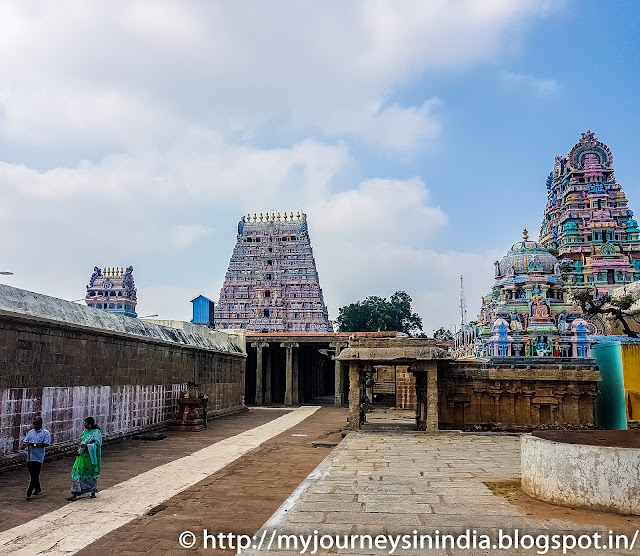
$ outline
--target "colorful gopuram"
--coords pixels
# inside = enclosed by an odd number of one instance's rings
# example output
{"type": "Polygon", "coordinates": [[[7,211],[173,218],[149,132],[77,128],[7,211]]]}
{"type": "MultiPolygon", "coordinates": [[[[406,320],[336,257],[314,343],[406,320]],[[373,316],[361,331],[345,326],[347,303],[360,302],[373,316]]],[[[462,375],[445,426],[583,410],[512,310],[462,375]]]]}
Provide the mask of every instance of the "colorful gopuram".
{"type": "Polygon", "coordinates": [[[568,286],[595,287],[598,293],[605,293],[620,286],[640,279],[640,246],[638,222],[634,219],[621,186],[615,179],[612,153],[606,145],[598,140],[593,132],[587,130],[566,157],[556,156],[553,170],[549,175],[546,182],[548,197],[540,233],[540,245],[545,248],[554,248],[559,252],[562,274],[568,286]]]}
{"type": "Polygon", "coordinates": [[[237,239],[215,311],[215,328],[245,329],[262,332],[327,332],[332,330],[319,281],[310,241],[306,214],[268,213],[243,217],[238,224],[237,239]]]}
{"type": "Polygon", "coordinates": [[[86,287],[87,291],[85,299],[87,306],[113,313],[117,313],[131,317],[138,317],[135,310],[137,302],[136,291],[133,276],[133,267],[129,266],[126,270],[121,268],[109,268],[101,269],[95,266],[89,282],[86,287]]]}
{"type": "Polygon", "coordinates": [[[525,228],[522,240],[512,245],[505,256],[495,263],[495,281],[490,293],[483,297],[481,311],[478,317],[478,337],[476,341],[476,355],[482,357],[548,357],[581,358],[589,357],[590,347],[587,324],[582,317],[582,312],[573,302],[562,277],[558,260],[547,249],[529,239],[525,228]]]}

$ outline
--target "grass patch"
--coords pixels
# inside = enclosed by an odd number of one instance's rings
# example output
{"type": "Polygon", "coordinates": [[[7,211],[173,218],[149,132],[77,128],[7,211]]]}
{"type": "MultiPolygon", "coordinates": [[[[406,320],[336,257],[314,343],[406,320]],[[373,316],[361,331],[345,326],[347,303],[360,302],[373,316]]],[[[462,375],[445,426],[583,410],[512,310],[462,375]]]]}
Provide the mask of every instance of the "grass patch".
{"type": "Polygon", "coordinates": [[[513,480],[511,481],[489,482],[484,482],[488,489],[495,495],[504,497],[508,500],[517,497],[521,492],[521,484],[520,480],[513,480]]]}

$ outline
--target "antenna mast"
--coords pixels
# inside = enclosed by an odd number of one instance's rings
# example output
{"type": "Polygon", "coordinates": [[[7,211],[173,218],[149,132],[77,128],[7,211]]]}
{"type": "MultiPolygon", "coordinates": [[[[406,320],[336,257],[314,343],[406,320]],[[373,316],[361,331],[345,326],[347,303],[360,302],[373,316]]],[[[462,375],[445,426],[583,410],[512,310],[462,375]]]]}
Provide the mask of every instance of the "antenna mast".
{"type": "Polygon", "coordinates": [[[467,312],[466,298],[465,297],[464,291],[463,274],[460,277],[460,302],[459,300],[461,322],[461,326],[464,326],[466,324],[467,312]]]}

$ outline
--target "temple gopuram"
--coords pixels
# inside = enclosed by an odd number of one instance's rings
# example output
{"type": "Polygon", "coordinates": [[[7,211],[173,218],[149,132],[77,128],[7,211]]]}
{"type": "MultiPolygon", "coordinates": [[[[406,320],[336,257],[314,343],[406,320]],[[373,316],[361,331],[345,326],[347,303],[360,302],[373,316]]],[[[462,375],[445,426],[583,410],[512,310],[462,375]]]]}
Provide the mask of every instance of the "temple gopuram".
{"type": "Polygon", "coordinates": [[[598,140],[593,132],[587,130],[566,157],[556,155],[554,168],[546,180],[548,197],[540,232],[540,245],[545,248],[553,248],[558,251],[562,272],[569,287],[582,286],[594,286],[598,293],[606,293],[613,289],[640,279],[640,246],[638,222],[633,218],[633,212],[628,208],[626,197],[615,177],[612,154],[608,146],[598,140]]]}
{"type": "Polygon", "coordinates": [[[323,298],[310,241],[306,214],[268,213],[243,217],[238,224],[237,239],[215,311],[215,328],[245,329],[264,333],[275,332],[296,332],[307,333],[332,332],[332,327],[323,298]]]}
{"type": "Polygon", "coordinates": [[[86,287],[87,291],[85,299],[86,306],[135,318],[137,314],[135,310],[137,302],[136,291],[133,276],[133,267],[129,265],[126,269],[113,267],[101,269],[96,266],[89,282],[86,287]]]}
{"type": "Polygon", "coordinates": [[[580,308],[574,303],[562,277],[558,260],[546,249],[536,242],[529,240],[526,228],[522,240],[512,245],[505,256],[495,263],[495,281],[490,293],[483,297],[481,311],[478,317],[478,338],[476,342],[476,357],[547,357],[580,358],[590,357],[590,342],[587,336],[588,329],[580,308]]]}

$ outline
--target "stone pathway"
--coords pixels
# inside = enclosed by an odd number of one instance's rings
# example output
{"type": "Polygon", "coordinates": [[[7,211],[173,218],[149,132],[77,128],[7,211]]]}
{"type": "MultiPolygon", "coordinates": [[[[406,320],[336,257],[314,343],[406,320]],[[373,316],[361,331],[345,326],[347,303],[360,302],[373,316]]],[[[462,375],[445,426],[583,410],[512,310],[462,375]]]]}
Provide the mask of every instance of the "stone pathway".
{"type": "MultiPolygon", "coordinates": [[[[430,436],[424,433],[368,432],[350,434],[318,468],[309,476],[257,534],[259,540],[265,532],[267,541],[276,530],[278,534],[312,535],[315,531],[320,535],[412,535],[415,530],[419,534],[460,534],[467,529],[476,530],[479,534],[496,535],[500,529],[510,532],[517,528],[522,534],[559,534],[603,529],[555,519],[535,519],[500,496],[495,495],[485,486],[484,481],[508,481],[520,477],[520,440],[518,436],[445,433],[430,436]]],[[[451,556],[459,554],[488,554],[492,551],[479,549],[463,550],[447,546],[446,550],[398,550],[395,554],[441,554],[451,556]]],[[[389,548],[385,550],[354,549],[338,550],[334,548],[317,554],[388,554],[389,548]]],[[[260,553],[284,555],[300,553],[300,547],[296,550],[277,549],[275,543],[270,551],[246,550],[241,553],[247,556],[260,553]]],[[[535,550],[499,550],[496,554],[536,554],[535,550]]],[[[592,554],[599,551],[567,551],[567,554],[592,554]]],[[[606,554],[632,554],[610,550],[606,554]]]]}
{"type": "MultiPolygon", "coordinates": [[[[168,437],[161,441],[143,440],[136,437],[106,443],[103,448],[102,471],[98,486],[101,491],[157,467],[190,454],[212,444],[259,426],[288,413],[290,409],[252,408],[247,412],[238,413],[210,421],[207,430],[192,434],[174,431],[163,431],[168,437]]],[[[70,494],[71,480],[70,473],[76,455],[70,454],[58,458],[46,457],[41,474],[43,494],[26,503],[25,498],[29,475],[24,464],[16,469],[0,471],[0,532],[13,528],[68,504],[65,499],[70,494]]]]}
{"type": "Polygon", "coordinates": [[[113,530],[146,513],[159,504],[221,469],[248,452],[299,423],[317,411],[318,407],[300,407],[287,414],[265,424],[221,441],[181,458],[148,471],[100,492],[98,500],[83,499],[8,530],[0,534],[0,553],[5,554],[35,555],[45,553],[53,555],[74,553],[113,530]]]}
{"type": "MultiPolygon", "coordinates": [[[[346,409],[302,407],[274,420],[218,442],[195,453],[147,471],[100,493],[98,500],[83,500],[63,507],[30,522],[0,534],[0,554],[96,554],[104,556],[211,554],[236,554],[236,550],[215,550],[202,547],[202,532],[243,534],[268,539],[275,532],[279,535],[388,535],[457,535],[468,529],[495,539],[498,529],[510,534],[517,528],[521,535],[581,534],[612,529],[630,536],[640,527],[640,517],[618,516],[557,507],[530,500],[521,493],[508,500],[491,492],[484,482],[506,482],[520,477],[520,437],[505,435],[379,431],[349,434],[333,451],[327,446],[339,440],[339,432],[345,422],[346,409]],[[196,542],[191,550],[180,548],[178,538],[182,531],[193,531],[196,542]]],[[[397,549],[394,554],[409,556],[416,554],[456,555],[509,554],[539,554],[537,548],[513,550],[460,549],[448,547],[429,550],[397,549]]],[[[390,548],[356,548],[319,550],[315,554],[357,554],[363,556],[389,554],[390,548]]],[[[275,545],[269,550],[244,550],[243,555],[300,555],[302,547],[279,548],[275,545]]],[[[640,553],[640,546],[634,551],[567,550],[568,555],[606,554],[627,556],[640,553]]]]}
{"type": "Polygon", "coordinates": [[[277,436],[272,438],[219,471],[162,503],[151,515],[144,515],[109,533],[79,552],[79,556],[132,556],[144,553],[150,555],[206,554],[212,556],[235,554],[235,550],[202,549],[201,541],[189,551],[180,548],[178,540],[182,531],[191,531],[199,537],[205,528],[210,533],[228,532],[252,536],[331,451],[330,444],[339,443],[349,410],[323,406],[319,411],[277,436]]]}

